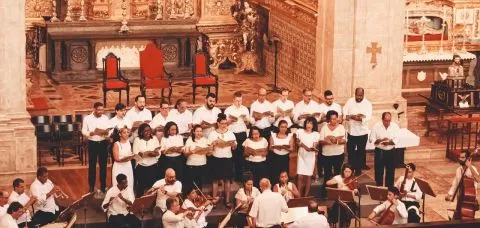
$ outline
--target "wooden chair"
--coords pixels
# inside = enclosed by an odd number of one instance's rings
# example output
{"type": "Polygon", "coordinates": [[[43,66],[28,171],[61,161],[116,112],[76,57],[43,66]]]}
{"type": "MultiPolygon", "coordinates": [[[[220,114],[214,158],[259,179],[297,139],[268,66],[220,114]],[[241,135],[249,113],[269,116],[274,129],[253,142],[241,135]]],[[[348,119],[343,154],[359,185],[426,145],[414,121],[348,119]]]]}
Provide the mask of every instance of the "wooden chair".
{"type": "Polygon", "coordinates": [[[213,74],[209,71],[207,57],[206,53],[201,52],[195,53],[194,63],[192,71],[193,71],[192,77],[193,83],[192,82],[193,92],[193,103],[195,103],[196,89],[198,87],[205,87],[208,89],[208,93],[210,93],[210,87],[215,87],[216,99],[218,101],[218,76],[213,74]]]}
{"type": "Polygon", "coordinates": [[[121,101],[121,94],[122,90],[125,90],[127,94],[127,107],[129,104],[129,80],[125,78],[120,69],[120,59],[112,53],[109,53],[103,60],[103,84],[104,102],[104,106],[107,107],[106,96],[107,92],[111,90],[115,91],[119,93],[119,104],[121,101]]]}
{"type": "Polygon", "coordinates": [[[172,82],[173,74],[166,71],[163,62],[163,54],[161,50],[156,47],[154,43],[149,43],[144,50],[140,52],[140,70],[141,82],[140,89],[143,96],[146,97],[146,89],[161,89],[162,92],[161,97],[163,100],[164,96],[164,90],[168,88],[169,90],[168,97],[168,101],[170,102],[172,91],[172,82]]]}

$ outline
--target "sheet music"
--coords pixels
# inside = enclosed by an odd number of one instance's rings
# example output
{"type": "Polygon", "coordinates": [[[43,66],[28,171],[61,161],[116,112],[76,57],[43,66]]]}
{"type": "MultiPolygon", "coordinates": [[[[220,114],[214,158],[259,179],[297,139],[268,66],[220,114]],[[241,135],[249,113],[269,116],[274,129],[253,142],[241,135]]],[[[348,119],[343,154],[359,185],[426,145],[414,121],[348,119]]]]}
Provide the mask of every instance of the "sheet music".
{"type": "Polygon", "coordinates": [[[293,208],[289,208],[287,213],[281,213],[281,222],[286,224],[289,223],[295,222],[297,220],[307,215],[308,215],[308,207],[297,207],[293,208]]]}

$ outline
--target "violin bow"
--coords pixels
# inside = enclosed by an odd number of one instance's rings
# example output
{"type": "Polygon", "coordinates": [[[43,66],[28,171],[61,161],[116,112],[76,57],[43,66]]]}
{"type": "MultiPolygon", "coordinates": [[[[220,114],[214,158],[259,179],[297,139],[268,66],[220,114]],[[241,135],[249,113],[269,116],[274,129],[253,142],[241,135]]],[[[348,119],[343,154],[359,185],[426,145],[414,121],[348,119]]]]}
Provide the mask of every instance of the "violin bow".
{"type": "Polygon", "coordinates": [[[207,200],[207,198],[202,191],[195,182],[196,181],[192,181],[195,187],[200,193],[205,200],[207,200]]]}

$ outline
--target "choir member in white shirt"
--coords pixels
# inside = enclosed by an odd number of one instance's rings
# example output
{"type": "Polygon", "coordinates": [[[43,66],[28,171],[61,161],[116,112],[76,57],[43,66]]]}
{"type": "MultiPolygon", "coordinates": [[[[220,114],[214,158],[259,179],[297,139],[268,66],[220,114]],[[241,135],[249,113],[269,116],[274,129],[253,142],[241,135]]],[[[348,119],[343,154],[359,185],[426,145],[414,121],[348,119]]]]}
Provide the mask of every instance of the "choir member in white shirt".
{"type": "Polygon", "coordinates": [[[129,188],[127,178],[124,174],[117,174],[116,179],[117,185],[115,185],[109,189],[102,203],[102,208],[107,211],[107,216],[108,220],[107,225],[108,228],[114,228],[123,227],[126,225],[133,228],[141,228],[141,223],[137,217],[133,214],[129,212],[129,208],[133,206],[135,198],[132,188],[129,188]]]}
{"type": "Polygon", "coordinates": [[[33,196],[30,198],[25,192],[25,184],[23,180],[19,178],[16,178],[13,182],[13,190],[8,199],[9,204],[12,204],[14,202],[19,202],[26,210],[24,214],[20,216],[17,220],[18,227],[22,227],[20,228],[26,227],[26,225],[30,223],[31,219],[30,214],[31,210],[31,206],[36,202],[36,198],[33,196]]]}
{"type": "Polygon", "coordinates": [[[259,187],[259,179],[267,177],[266,162],[266,157],[268,153],[268,141],[264,138],[260,136],[260,132],[258,127],[254,126],[250,128],[249,136],[243,144],[244,148],[244,154],[246,161],[246,170],[250,171],[254,174],[253,179],[254,177],[254,185],[259,187]]]}
{"type": "Polygon", "coordinates": [[[190,134],[190,132],[193,126],[193,115],[191,111],[187,109],[187,102],[183,99],[178,99],[175,105],[175,109],[170,110],[170,115],[172,116],[172,120],[178,125],[178,128],[179,134],[183,136],[184,140],[187,140],[190,134]]]}
{"type": "Polygon", "coordinates": [[[391,121],[391,112],[384,112],[382,115],[382,121],[375,124],[371,132],[370,137],[370,142],[374,143],[375,147],[374,165],[375,171],[375,179],[377,186],[383,186],[384,180],[384,170],[386,170],[385,175],[385,186],[389,187],[394,185],[395,164],[394,166],[395,145],[398,143],[397,133],[398,135],[399,128],[397,124],[391,121]]]}
{"type": "Polygon", "coordinates": [[[189,210],[183,211],[185,212],[180,212],[181,208],[177,198],[168,198],[166,201],[166,206],[168,210],[163,214],[162,218],[163,228],[195,228],[193,227],[187,226],[186,223],[188,223],[188,217],[191,217],[193,213],[189,210]]]}
{"type": "Polygon", "coordinates": [[[302,129],[304,125],[304,121],[309,117],[314,117],[316,120],[318,124],[320,122],[322,110],[320,110],[320,106],[319,105],[316,101],[312,100],[312,90],[310,89],[304,89],[303,92],[303,100],[297,103],[294,108],[293,111],[294,116],[293,118],[295,123],[302,129]]]}
{"type": "Polygon", "coordinates": [[[152,194],[156,194],[156,202],[154,210],[154,218],[160,219],[167,209],[166,202],[168,198],[176,198],[182,191],[182,183],[176,179],[176,174],[173,169],[169,168],[165,172],[164,178],[160,180],[155,182],[152,187],[147,193],[147,195],[152,194]]]}
{"type": "Polygon", "coordinates": [[[160,112],[154,116],[151,122],[149,123],[151,127],[153,132],[153,136],[154,134],[160,142],[164,136],[164,127],[166,126],[167,122],[173,121],[173,117],[170,113],[170,104],[166,101],[162,101],[160,104],[160,112]]]}
{"type": "Polygon", "coordinates": [[[255,198],[261,194],[258,188],[254,187],[253,180],[253,174],[248,171],[243,173],[243,187],[238,190],[235,196],[236,203],[236,207],[240,207],[238,211],[237,215],[232,218],[232,223],[236,227],[243,227],[247,226],[252,227],[251,220],[247,216],[255,198]]]}
{"type": "Polygon", "coordinates": [[[366,146],[368,139],[368,135],[369,131],[368,126],[368,122],[371,118],[372,114],[372,104],[368,100],[364,98],[364,88],[356,88],[355,93],[355,97],[349,99],[343,107],[343,113],[347,122],[348,120],[348,134],[347,141],[348,160],[355,170],[355,175],[360,175],[363,169],[371,169],[366,164],[366,146]]]}
{"type": "Polygon", "coordinates": [[[184,153],[187,158],[185,170],[185,181],[184,179],[185,188],[189,189],[193,188],[193,182],[201,189],[202,189],[206,173],[207,165],[207,156],[211,156],[213,148],[209,145],[208,141],[203,135],[203,128],[199,125],[195,125],[192,129],[191,136],[186,141],[184,153]]]}
{"type": "Polygon", "coordinates": [[[216,95],[212,93],[208,93],[205,99],[205,104],[197,109],[195,111],[193,115],[193,124],[197,124],[201,125],[204,130],[204,137],[208,137],[209,134],[214,130],[215,122],[218,116],[221,112],[220,108],[215,107],[216,101],[216,95]]]}
{"type": "Polygon", "coordinates": [[[326,117],[327,124],[323,125],[322,129],[320,131],[320,140],[319,142],[322,146],[322,157],[324,160],[323,162],[325,170],[325,174],[324,183],[331,178],[336,175],[340,175],[340,170],[344,160],[344,146],[346,142],[346,133],[345,129],[343,125],[339,124],[338,119],[338,114],[335,110],[331,110],[327,112],[326,117]]]}
{"type": "Polygon", "coordinates": [[[313,201],[309,201],[308,208],[308,215],[306,215],[298,219],[293,223],[292,224],[287,226],[289,228],[328,228],[330,227],[326,217],[318,212],[318,204],[317,202],[312,200],[313,201]]]}
{"type": "Polygon", "coordinates": [[[260,195],[255,198],[251,209],[248,215],[252,218],[253,222],[257,228],[266,227],[270,227],[281,228],[281,212],[288,213],[288,207],[286,202],[284,198],[278,193],[271,191],[271,185],[269,179],[263,178],[260,182],[260,188],[262,192],[260,195]]]}
{"type": "Polygon", "coordinates": [[[394,217],[393,225],[400,224],[406,224],[407,222],[408,213],[406,209],[405,204],[398,199],[399,197],[399,190],[395,187],[389,187],[388,190],[387,196],[387,200],[381,204],[375,207],[373,211],[369,216],[368,219],[374,223],[373,220],[377,216],[381,218],[384,212],[388,209],[393,212],[395,216],[394,217]]]}
{"type": "Polygon", "coordinates": [[[337,112],[338,114],[338,122],[341,124],[343,122],[343,118],[342,107],[338,103],[334,102],[334,97],[332,91],[328,90],[327,89],[324,93],[324,100],[325,102],[320,104],[320,110],[322,110],[322,115],[323,113],[321,120],[322,122],[326,121],[326,113],[331,110],[333,110],[337,112]]]}
{"type": "Polygon", "coordinates": [[[423,195],[423,194],[419,187],[414,178],[415,174],[416,166],[412,163],[406,164],[406,169],[408,169],[408,173],[406,178],[406,180],[404,176],[400,176],[395,183],[395,187],[397,187],[400,191],[400,199],[405,205],[408,212],[408,223],[420,223],[420,210],[419,212],[420,205],[419,203],[423,195]],[[401,190],[403,186],[403,191],[401,190]]]}
{"type": "Polygon", "coordinates": [[[294,140],[293,133],[289,133],[288,124],[286,120],[280,120],[276,132],[272,132],[269,142],[269,148],[271,152],[267,158],[269,166],[270,174],[270,179],[273,183],[277,183],[279,175],[283,170],[289,173],[289,155],[294,149],[294,140]]]}
{"type": "Polygon", "coordinates": [[[110,136],[113,132],[113,129],[116,128],[120,129],[126,126],[129,129],[133,128],[132,127],[132,123],[129,119],[125,117],[126,113],[126,107],[124,104],[120,103],[117,103],[115,107],[115,111],[116,115],[109,120],[109,127],[113,128],[110,130],[109,134],[110,136]]]}
{"type": "Polygon", "coordinates": [[[152,135],[152,130],[149,124],[144,123],[139,126],[138,131],[139,133],[133,144],[133,153],[140,156],[142,158],[137,161],[137,165],[135,169],[135,174],[136,188],[135,186],[137,196],[142,196],[145,191],[158,179],[158,172],[159,168],[157,163],[161,154],[160,153],[160,145],[158,139],[152,135]]]}
{"type": "Polygon", "coordinates": [[[106,173],[108,152],[107,148],[109,143],[108,144],[107,138],[111,127],[108,117],[104,115],[104,107],[102,103],[96,102],[93,107],[94,109],[92,113],[87,116],[83,119],[82,128],[82,133],[88,140],[88,160],[89,166],[88,171],[89,191],[93,193],[94,189],[96,180],[96,175],[97,157],[100,169],[100,179],[101,187],[100,189],[104,194],[106,190],[106,173]]]}
{"type": "Polygon", "coordinates": [[[257,100],[252,103],[250,107],[250,121],[252,125],[258,127],[260,130],[260,136],[268,140],[271,134],[271,127],[275,120],[274,115],[274,110],[272,104],[266,100],[267,92],[263,87],[258,90],[258,96],[257,100]]]}
{"type": "Polygon", "coordinates": [[[145,97],[141,95],[139,95],[135,97],[135,104],[131,109],[127,111],[125,118],[127,118],[132,124],[132,135],[130,138],[130,142],[133,143],[138,134],[137,128],[143,123],[148,123],[152,121],[152,112],[145,107],[146,104],[145,97]]]}
{"type": "Polygon", "coordinates": [[[279,122],[284,119],[287,123],[289,129],[292,125],[293,110],[295,105],[292,100],[288,100],[289,90],[285,88],[281,90],[281,96],[279,99],[272,103],[272,104],[274,111],[275,121],[273,125],[277,128],[278,128],[279,122]]]}
{"type": "Polygon", "coordinates": [[[133,189],[134,178],[133,169],[131,164],[131,160],[134,159],[135,155],[132,150],[129,140],[130,131],[125,125],[123,128],[117,129],[114,132],[115,136],[113,145],[112,152],[114,162],[112,166],[112,186],[116,186],[117,184],[116,178],[118,174],[123,174],[127,176],[127,180],[129,184],[129,188],[133,189]]]}
{"type": "Polygon", "coordinates": [[[240,180],[243,171],[245,167],[244,156],[244,149],[243,144],[247,137],[247,127],[246,123],[250,122],[249,112],[248,108],[242,105],[243,98],[242,93],[237,91],[233,95],[233,104],[225,109],[225,114],[227,117],[228,125],[229,123],[228,129],[234,133],[236,140],[237,144],[237,148],[233,151],[234,173],[234,177],[236,180],[240,180]]]}
{"type": "Polygon", "coordinates": [[[0,216],[1,216],[5,215],[7,210],[9,206],[8,201],[9,197],[9,193],[5,191],[0,191],[0,216]]]}
{"type": "Polygon", "coordinates": [[[273,190],[275,192],[279,192],[284,198],[287,203],[290,199],[292,199],[297,198],[301,196],[295,184],[291,182],[289,182],[289,177],[287,171],[282,171],[279,176],[279,181],[278,183],[274,185],[273,190]]]}
{"type": "Polygon", "coordinates": [[[304,129],[300,129],[296,131],[298,148],[297,167],[297,185],[301,196],[309,196],[310,193],[311,181],[314,171],[315,161],[318,151],[317,147],[320,139],[320,136],[318,132],[318,125],[316,119],[313,117],[308,117],[305,121],[304,125],[304,129]]]}
{"type": "Polygon", "coordinates": [[[202,228],[207,227],[208,224],[206,220],[206,216],[212,211],[214,205],[218,199],[218,198],[212,200],[204,199],[196,189],[193,188],[186,191],[187,196],[182,205],[182,209],[186,210],[190,210],[193,212],[191,217],[188,217],[190,223],[193,223],[194,228],[202,228]]]}
{"type": "MultiPolygon", "coordinates": [[[[2,216],[0,216],[0,227],[5,228],[17,228],[21,227],[17,224],[17,220],[25,213],[22,210],[22,206],[21,204],[17,202],[12,202],[7,209],[6,213],[2,216]]],[[[26,226],[22,226],[22,228],[24,227],[26,226]]]]}
{"type": "Polygon", "coordinates": [[[162,156],[161,161],[160,169],[160,173],[164,173],[169,167],[175,170],[177,178],[180,180],[183,180],[183,172],[185,164],[185,157],[183,156],[184,150],[184,144],[183,137],[178,134],[178,128],[175,122],[169,122],[165,125],[164,132],[164,137],[160,144],[162,156]]]}
{"type": "Polygon", "coordinates": [[[232,152],[237,146],[235,137],[233,133],[228,130],[228,123],[225,114],[219,113],[217,120],[217,128],[209,134],[208,139],[209,143],[213,146],[213,152],[207,164],[209,171],[209,176],[212,180],[212,193],[213,197],[217,197],[218,189],[218,183],[219,181],[223,182],[224,189],[226,202],[226,206],[231,207],[230,196],[231,189],[232,169],[232,152]]]}
{"type": "Polygon", "coordinates": [[[35,227],[37,225],[41,226],[49,223],[53,221],[57,218],[57,213],[59,210],[54,198],[55,194],[59,194],[60,189],[53,184],[48,178],[48,171],[45,167],[41,167],[37,169],[37,177],[30,187],[30,192],[32,196],[37,198],[34,208],[35,213],[29,226],[35,227]]]}

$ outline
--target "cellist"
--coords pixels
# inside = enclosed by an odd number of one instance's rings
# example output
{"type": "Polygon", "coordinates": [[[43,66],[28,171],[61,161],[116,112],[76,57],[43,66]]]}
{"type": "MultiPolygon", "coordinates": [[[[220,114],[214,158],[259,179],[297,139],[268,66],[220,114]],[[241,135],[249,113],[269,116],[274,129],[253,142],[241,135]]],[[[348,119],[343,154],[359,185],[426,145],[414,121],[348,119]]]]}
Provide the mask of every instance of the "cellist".
{"type": "Polygon", "coordinates": [[[393,223],[387,224],[380,222],[374,222],[381,225],[404,224],[408,223],[407,222],[408,213],[405,207],[405,204],[399,200],[399,190],[395,187],[388,187],[387,200],[381,204],[374,208],[374,209],[368,218],[371,222],[378,215],[380,218],[380,220],[384,220],[386,217],[390,217],[385,213],[393,214],[393,223]]]}
{"type": "Polygon", "coordinates": [[[400,194],[400,199],[405,205],[407,209],[408,213],[408,223],[420,223],[420,215],[419,210],[420,206],[419,202],[421,199],[423,194],[420,189],[414,178],[415,174],[416,167],[413,163],[409,163],[405,166],[406,179],[404,175],[399,177],[395,183],[395,187],[399,188],[400,194]]]}

